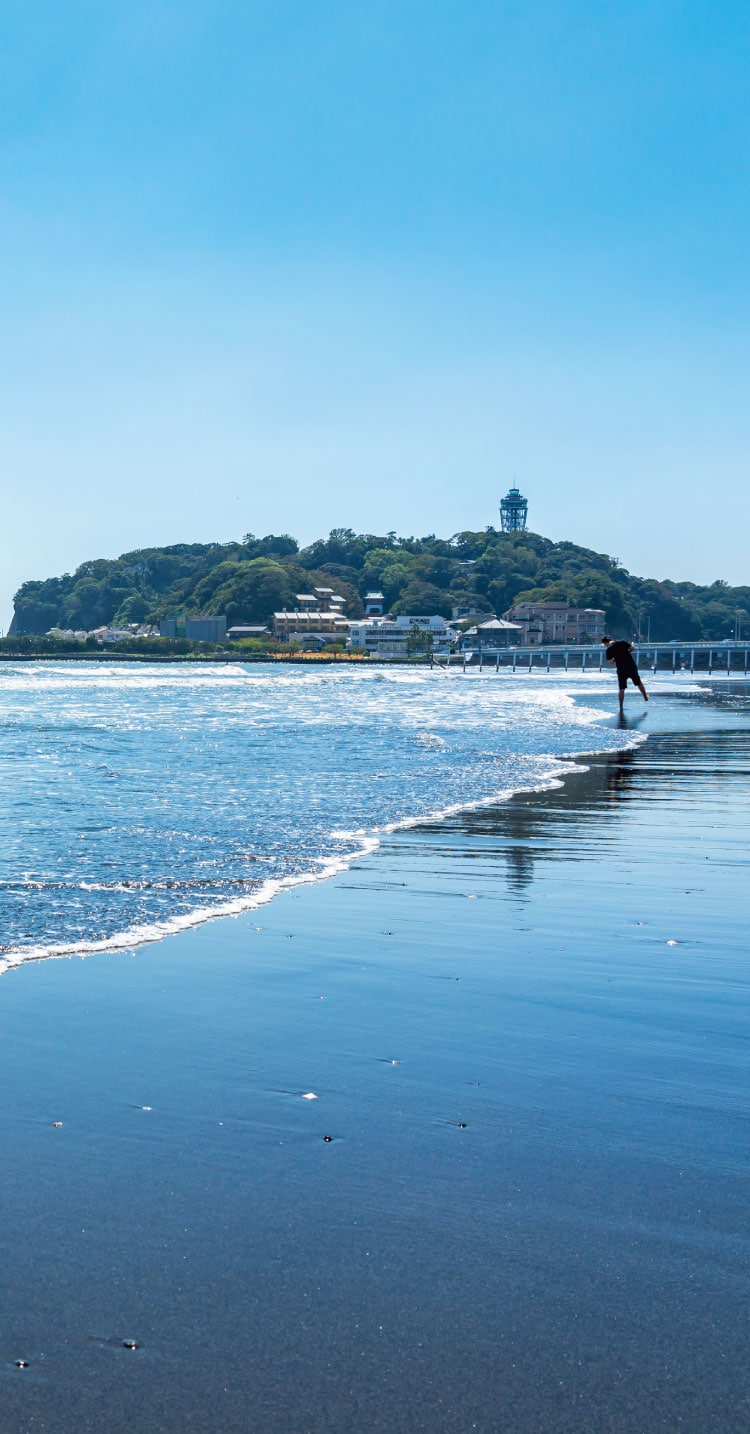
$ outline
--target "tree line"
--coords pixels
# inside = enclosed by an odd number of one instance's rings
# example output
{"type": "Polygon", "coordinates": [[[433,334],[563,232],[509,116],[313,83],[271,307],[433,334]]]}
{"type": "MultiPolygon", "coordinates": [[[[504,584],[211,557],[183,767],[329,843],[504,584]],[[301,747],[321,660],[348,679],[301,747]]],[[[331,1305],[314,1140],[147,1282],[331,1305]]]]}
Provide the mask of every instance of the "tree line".
{"type": "Polygon", "coordinates": [[[110,559],[87,560],[72,574],[25,582],[15,596],[11,638],[43,634],[53,627],[73,630],[151,622],[177,614],[226,614],[228,625],[269,623],[275,611],[295,608],[297,593],[328,586],[345,597],[347,617],[362,617],[366,591],[376,588],[384,593],[387,611],[398,614],[440,614],[449,619],[457,608],[497,616],[517,602],[562,600],[573,606],[604,608],[608,627],[615,635],[631,637],[638,631],[654,640],[722,640],[734,636],[738,623],[750,622],[750,586],[731,587],[720,579],[708,586],[631,575],[616,558],[528,532],[505,534],[490,526],[481,532],[463,531],[448,538],[361,534],[342,527],[302,549],[291,535],[246,536],[242,541],[145,548],[110,559]]]}

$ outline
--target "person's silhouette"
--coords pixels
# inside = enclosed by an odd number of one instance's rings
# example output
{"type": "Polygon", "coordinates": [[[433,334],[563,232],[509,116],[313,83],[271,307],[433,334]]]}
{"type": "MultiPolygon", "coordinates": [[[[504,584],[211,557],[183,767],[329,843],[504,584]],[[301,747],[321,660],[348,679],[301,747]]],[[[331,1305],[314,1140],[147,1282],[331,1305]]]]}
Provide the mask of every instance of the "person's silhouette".
{"type": "Polygon", "coordinates": [[[613,640],[611,636],[605,635],[602,639],[602,643],[606,645],[606,660],[615,664],[617,671],[619,691],[619,709],[622,716],[624,709],[624,700],[627,683],[629,679],[640,691],[645,701],[649,701],[648,696],[639,674],[633,655],[633,644],[623,640],[613,640]]]}

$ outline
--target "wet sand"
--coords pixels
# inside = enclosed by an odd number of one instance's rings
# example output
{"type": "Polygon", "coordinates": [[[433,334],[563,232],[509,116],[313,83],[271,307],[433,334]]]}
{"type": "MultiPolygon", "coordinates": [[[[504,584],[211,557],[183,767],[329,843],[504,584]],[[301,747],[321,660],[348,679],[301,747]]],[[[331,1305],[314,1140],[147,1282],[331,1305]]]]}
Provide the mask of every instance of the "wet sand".
{"type": "Polygon", "coordinates": [[[0,1427],[4,1434],[291,1434],[462,1434],[466,1431],[736,1432],[750,1427],[746,1323],[748,1292],[748,838],[750,834],[750,725],[739,687],[722,699],[658,699],[650,705],[650,741],[632,754],[592,759],[559,790],[391,836],[375,854],[335,880],[289,892],[252,916],[212,924],[135,952],[25,966],[0,980],[3,1223],[0,1232],[0,1427]]]}

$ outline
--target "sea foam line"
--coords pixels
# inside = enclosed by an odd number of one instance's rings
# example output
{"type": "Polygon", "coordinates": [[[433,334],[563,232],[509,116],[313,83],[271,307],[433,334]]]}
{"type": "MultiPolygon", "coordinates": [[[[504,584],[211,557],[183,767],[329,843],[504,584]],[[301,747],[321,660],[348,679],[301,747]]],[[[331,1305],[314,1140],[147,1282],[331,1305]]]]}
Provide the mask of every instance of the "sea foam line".
{"type": "MultiPolygon", "coordinates": [[[[389,823],[368,832],[362,829],[350,832],[338,830],[330,834],[331,839],[359,841],[356,849],[338,857],[318,858],[317,869],[287,877],[266,878],[252,894],[131,928],[106,938],[45,945],[0,948],[0,975],[33,961],[79,957],[118,951],[129,951],[223,917],[238,917],[269,903],[284,890],[329,879],[349,869],[353,863],[373,854],[380,846],[381,837],[399,831],[435,823],[460,813],[495,806],[525,793],[553,790],[563,786],[565,777],[588,770],[583,759],[612,751],[605,747],[593,747],[584,753],[537,758],[551,763],[550,768],[533,781],[501,789],[489,796],[457,803],[389,823]]],[[[635,749],[647,740],[647,734],[634,733],[619,751],[635,749]]]]}
{"type": "Polygon", "coordinates": [[[106,938],[45,945],[0,948],[0,975],[27,962],[58,958],[83,957],[110,951],[127,950],[157,941],[212,920],[230,916],[236,917],[268,903],[282,890],[327,879],[348,869],[352,862],[368,855],[377,849],[379,842],[375,836],[362,839],[360,847],[346,856],[320,859],[320,869],[287,877],[268,878],[251,894],[209,907],[200,907],[193,911],[134,927],[106,938]]]}

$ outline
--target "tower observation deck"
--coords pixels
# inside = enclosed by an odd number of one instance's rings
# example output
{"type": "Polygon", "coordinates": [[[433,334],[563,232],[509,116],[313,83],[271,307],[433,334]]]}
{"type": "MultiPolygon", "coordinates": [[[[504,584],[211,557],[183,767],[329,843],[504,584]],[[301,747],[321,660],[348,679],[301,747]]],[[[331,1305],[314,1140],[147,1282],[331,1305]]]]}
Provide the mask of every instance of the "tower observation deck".
{"type": "Polygon", "coordinates": [[[500,502],[501,527],[503,532],[511,532],[522,531],[526,529],[528,509],[528,500],[522,495],[517,487],[512,487],[500,502]]]}

